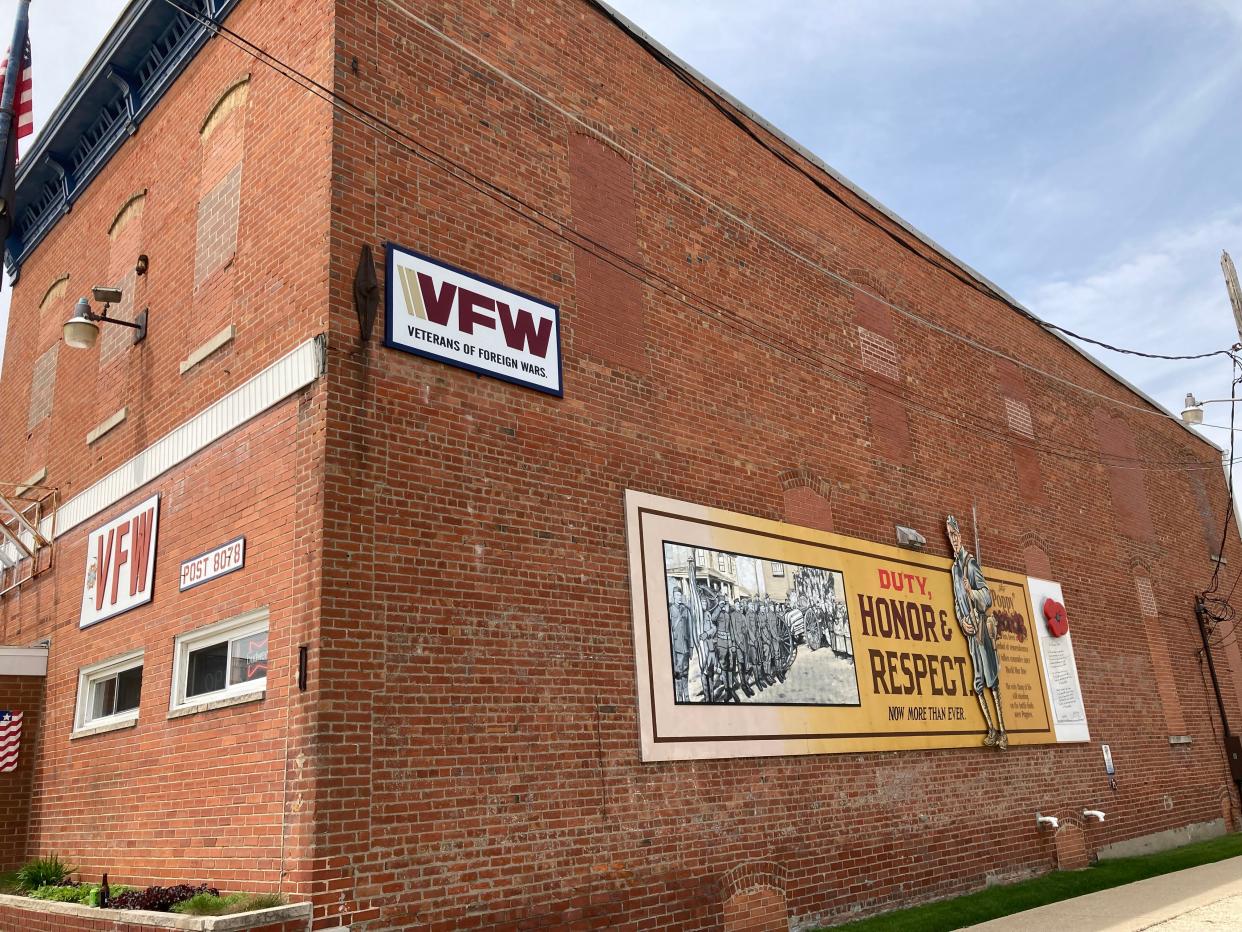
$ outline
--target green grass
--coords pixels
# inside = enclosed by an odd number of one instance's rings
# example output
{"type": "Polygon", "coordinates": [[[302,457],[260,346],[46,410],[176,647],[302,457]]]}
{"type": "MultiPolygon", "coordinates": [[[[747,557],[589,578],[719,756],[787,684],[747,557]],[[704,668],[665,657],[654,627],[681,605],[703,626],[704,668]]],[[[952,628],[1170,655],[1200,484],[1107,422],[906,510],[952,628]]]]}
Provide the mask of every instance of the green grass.
{"type": "Polygon", "coordinates": [[[1081,871],[1060,871],[1010,885],[998,886],[963,896],[897,911],[833,927],[831,932],[947,932],[1051,903],[1159,875],[1242,855],[1242,834],[1232,834],[1170,850],[1142,856],[1105,861],[1081,871]]]}
{"type": "Polygon", "coordinates": [[[284,905],[284,897],[278,894],[256,894],[236,893],[223,896],[215,896],[206,893],[199,894],[172,907],[172,912],[200,916],[218,916],[269,908],[284,905]]]}
{"type": "Polygon", "coordinates": [[[20,882],[16,870],[0,873],[0,894],[15,894],[21,892],[20,882]]]}

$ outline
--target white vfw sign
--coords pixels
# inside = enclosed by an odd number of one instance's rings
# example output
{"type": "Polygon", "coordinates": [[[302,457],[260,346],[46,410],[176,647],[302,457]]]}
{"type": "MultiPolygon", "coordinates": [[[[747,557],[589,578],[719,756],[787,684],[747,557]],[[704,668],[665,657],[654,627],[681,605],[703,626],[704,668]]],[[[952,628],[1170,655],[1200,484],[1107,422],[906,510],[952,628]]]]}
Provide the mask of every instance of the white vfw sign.
{"type": "Polygon", "coordinates": [[[386,346],[559,396],[563,394],[560,348],[559,307],[389,243],[386,264],[386,346]]]}
{"type": "Polygon", "coordinates": [[[158,493],[88,535],[86,565],[79,628],[87,627],[152,601],[153,580],[159,508],[158,493]]]}

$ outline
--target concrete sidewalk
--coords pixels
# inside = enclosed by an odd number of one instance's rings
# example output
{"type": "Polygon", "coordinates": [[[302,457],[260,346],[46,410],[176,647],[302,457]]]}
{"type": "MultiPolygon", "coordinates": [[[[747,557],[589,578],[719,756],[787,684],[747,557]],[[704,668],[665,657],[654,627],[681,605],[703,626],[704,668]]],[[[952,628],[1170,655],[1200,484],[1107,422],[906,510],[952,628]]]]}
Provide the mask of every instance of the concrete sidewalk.
{"type": "Polygon", "coordinates": [[[980,932],[1133,932],[1150,929],[1155,932],[1242,931],[1242,856],[1148,879],[1059,902],[969,927],[980,932]]]}

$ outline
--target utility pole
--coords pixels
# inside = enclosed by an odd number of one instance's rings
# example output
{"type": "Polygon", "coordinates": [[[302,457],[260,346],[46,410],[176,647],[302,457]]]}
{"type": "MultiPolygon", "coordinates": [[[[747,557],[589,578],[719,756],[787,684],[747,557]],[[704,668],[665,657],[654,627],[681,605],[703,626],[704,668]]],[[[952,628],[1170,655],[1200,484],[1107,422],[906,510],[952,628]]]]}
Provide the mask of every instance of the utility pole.
{"type": "Polygon", "coordinates": [[[1240,288],[1236,269],[1228,252],[1222,250],[1221,263],[1239,336],[1240,343],[1242,341],[1242,288],[1240,288]]]}
{"type": "MultiPolygon", "coordinates": [[[[1224,746],[1230,774],[1237,787],[1240,801],[1242,801],[1242,736],[1234,734],[1230,726],[1213,658],[1208,627],[1206,606],[1201,596],[1196,603],[1195,612],[1202,640],[1203,650],[1224,730],[1224,746]]],[[[1242,344],[1242,288],[1239,283],[1236,269],[1227,251],[1222,251],[1221,264],[1240,342],[1242,344]]],[[[1232,462],[1227,462],[1225,468],[1232,496],[1232,462]]],[[[1216,558],[1224,562],[1224,540],[1220,552],[1216,558]]],[[[1234,503],[1235,511],[1238,504],[1236,499],[1234,503]]],[[[1238,530],[1242,535],[1242,524],[1238,530]]]]}

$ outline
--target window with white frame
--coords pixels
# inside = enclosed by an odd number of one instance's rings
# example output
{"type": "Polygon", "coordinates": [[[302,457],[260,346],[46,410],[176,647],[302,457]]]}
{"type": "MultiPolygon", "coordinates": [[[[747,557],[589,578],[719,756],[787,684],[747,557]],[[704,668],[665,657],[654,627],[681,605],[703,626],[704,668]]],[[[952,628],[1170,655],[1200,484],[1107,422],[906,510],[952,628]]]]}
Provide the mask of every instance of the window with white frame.
{"type": "Polygon", "coordinates": [[[138,719],[142,682],[144,651],[138,650],[80,670],[74,730],[82,730],[129,722],[138,719]]]}
{"type": "Polygon", "coordinates": [[[268,610],[265,608],[179,636],[175,641],[173,680],[170,704],[172,710],[203,704],[263,690],[266,686],[268,655],[268,610]]]}

